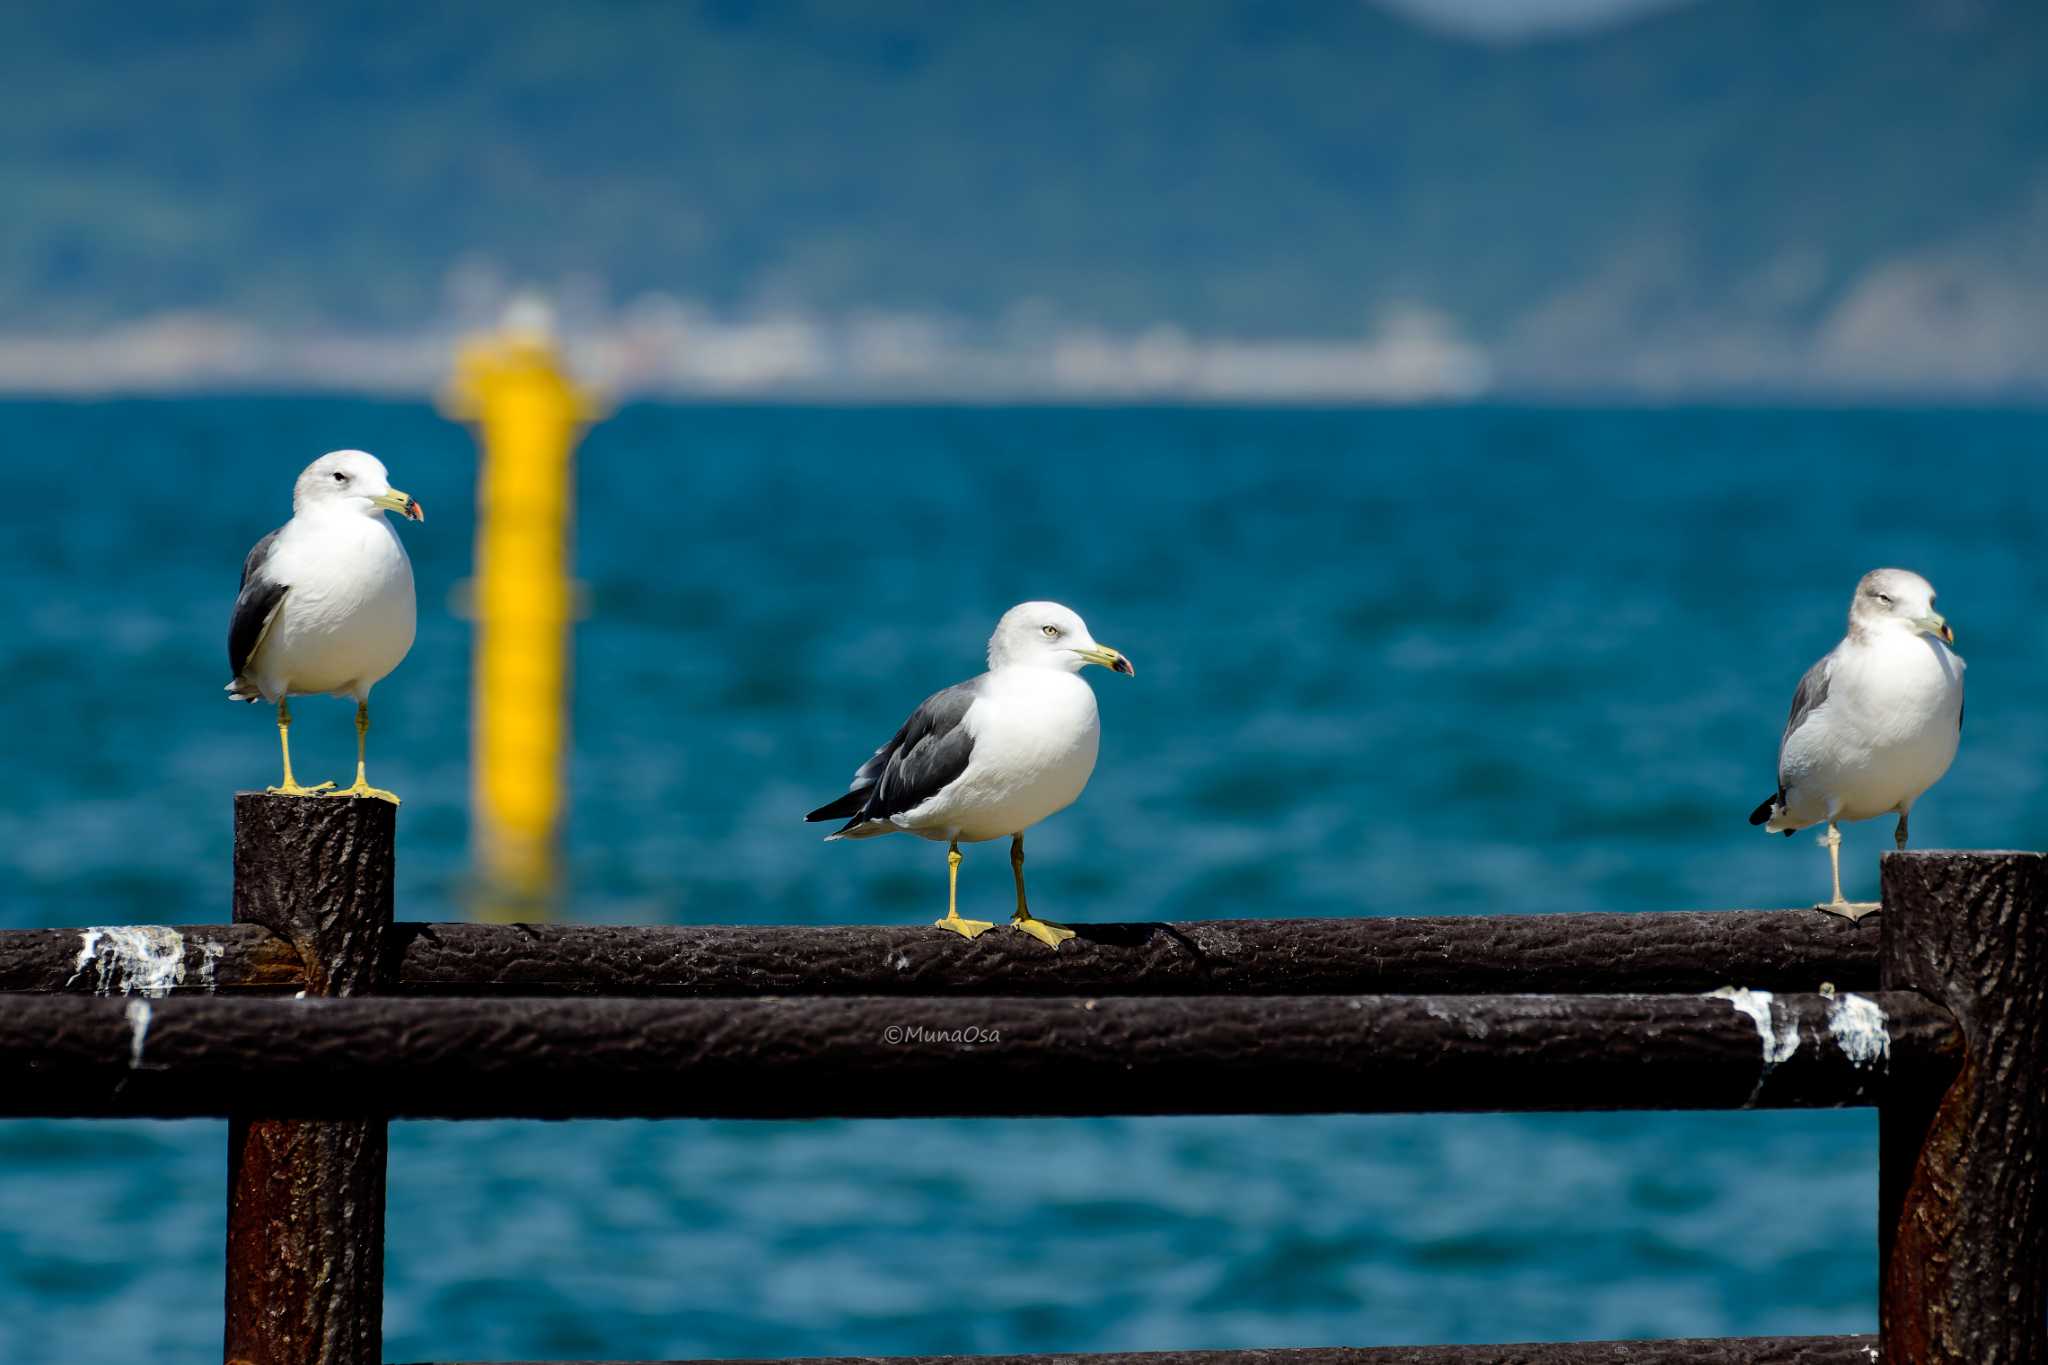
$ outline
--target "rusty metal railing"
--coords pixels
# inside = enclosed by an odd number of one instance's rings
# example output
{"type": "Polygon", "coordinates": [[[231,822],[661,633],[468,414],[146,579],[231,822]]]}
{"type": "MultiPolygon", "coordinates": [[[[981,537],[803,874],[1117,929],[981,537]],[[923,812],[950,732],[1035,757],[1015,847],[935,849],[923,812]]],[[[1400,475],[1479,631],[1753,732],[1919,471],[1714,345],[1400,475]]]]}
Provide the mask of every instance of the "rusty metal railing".
{"type": "Polygon", "coordinates": [[[1087,926],[1057,954],[1002,934],[971,941],[904,928],[650,928],[393,923],[394,808],[382,802],[237,796],[233,925],[12,931],[0,943],[0,1115],[230,1118],[227,1361],[371,1365],[380,1360],[386,1121],[414,1117],[890,1117],[1877,1106],[1881,1130],[1881,1336],[1063,1357],[1096,1365],[1451,1365],[1742,1361],[1789,1365],[2030,1365],[2048,1360],[2048,1083],[2048,856],[2022,853],[1899,853],[1884,860],[1884,915],[1857,926],[1809,911],[1251,921],[1087,926]]]}

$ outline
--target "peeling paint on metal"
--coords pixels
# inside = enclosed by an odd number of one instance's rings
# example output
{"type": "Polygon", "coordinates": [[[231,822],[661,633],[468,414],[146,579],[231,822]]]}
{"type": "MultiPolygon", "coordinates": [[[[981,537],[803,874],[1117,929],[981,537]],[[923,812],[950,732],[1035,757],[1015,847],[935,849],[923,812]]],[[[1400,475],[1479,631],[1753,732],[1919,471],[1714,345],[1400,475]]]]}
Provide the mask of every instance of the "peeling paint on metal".
{"type": "Polygon", "coordinates": [[[151,1018],[151,1007],[147,1001],[138,999],[129,1002],[126,1011],[131,1033],[130,1050],[130,1070],[142,1069],[147,1034],[151,1018]]]}
{"type": "Polygon", "coordinates": [[[1890,1040],[1885,1012],[1875,1001],[1855,994],[1842,994],[1830,1004],[1828,1012],[1829,1031],[1842,1051],[1854,1066],[1888,1069],[1890,1040]]]}
{"type": "MultiPolygon", "coordinates": [[[[68,986],[90,971],[94,992],[99,995],[138,995],[159,998],[184,983],[186,975],[186,944],[180,932],[164,926],[97,926],[81,930],[81,945],[68,986]]],[[[224,950],[219,943],[202,943],[203,963],[200,975],[207,991],[214,987],[214,967],[224,950]]]]}

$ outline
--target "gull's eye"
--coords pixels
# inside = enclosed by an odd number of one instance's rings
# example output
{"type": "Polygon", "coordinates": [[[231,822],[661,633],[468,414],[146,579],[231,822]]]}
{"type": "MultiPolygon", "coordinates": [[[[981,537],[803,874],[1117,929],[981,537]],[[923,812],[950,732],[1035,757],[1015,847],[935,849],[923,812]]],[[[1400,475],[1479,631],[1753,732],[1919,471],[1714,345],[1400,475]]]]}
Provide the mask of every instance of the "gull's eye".
{"type": "Polygon", "coordinates": [[[1884,605],[1889,606],[1893,605],[1893,600],[1891,596],[1880,592],[1877,596],[1879,601],[1884,605]]]}
{"type": "Polygon", "coordinates": [[[1048,639],[1058,639],[1061,633],[1058,627],[1048,624],[1041,627],[1042,634],[1048,639]]]}
{"type": "Polygon", "coordinates": [[[334,479],[337,484],[347,484],[349,477],[346,472],[336,471],[333,476],[334,479]]]}

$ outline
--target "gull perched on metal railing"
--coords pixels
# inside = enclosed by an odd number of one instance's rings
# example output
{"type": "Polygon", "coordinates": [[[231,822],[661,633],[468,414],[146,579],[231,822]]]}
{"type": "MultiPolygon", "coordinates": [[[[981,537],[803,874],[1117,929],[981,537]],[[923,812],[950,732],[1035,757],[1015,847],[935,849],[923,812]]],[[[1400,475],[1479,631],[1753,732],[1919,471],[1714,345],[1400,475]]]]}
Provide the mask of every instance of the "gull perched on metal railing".
{"type": "Polygon", "coordinates": [[[1935,590],[1921,575],[1901,569],[1877,569],[1861,578],[1851,603],[1847,636],[1801,678],[1781,742],[1777,792],[1753,811],[1749,823],[1787,834],[1824,821],[1833,881],[1833,900],[1817,907],[1855,921],[1878,905],[1846,902],[1841,889],[1838,822],[1864,820],[1896,812],[1896,847],[1907,846],[1909,808],[1947,771],[1957,751],[1964,706],[1964,661],[1951,650],[1955,634],[1934,607],[1935,590]]]}
{"type": "Polygon", "coordinates": [[[399,801],[394,793],[368,785],[365,763],[369,691],[404,659],[414,639],[416,619],[414,582],[408,556],[385,511],[423,522],[420,503],[390,486],[384,464],[364,451],[344,450],[322,455],[300,474],[293,489],[293,519],[255,544],[246,558],[228,639],[232,678],[225,689],[232,700],[276,703],[283,762],[283,781],[270,792],[306,797],[330,791],[332,782],[306,787],[294,780],[289,751],[289,695],[328,693],[357,701],[358,766],[354,785],[331,794],[399,801]]]}
{"type": "Polygon", "coordinates": [[[1026,602],[1005,612],[988,644],[988,672],[926,698],[888,743],[858,770],[845,796],[806,815],[806,821],[847,820],[829,839],[871,837],[901,831],[949,844],[949,909],[935,925],[972,939],[993,925],[958,916],[959,843],[1010,837],[1017,904],[1010,923],[1055,949],[1074,932],[1030,915],[1023,877],[1023,831],[1074,802],[1092,775],[1099,747],[1099,719],[1094,691],[1076,675],[1090,662],[1130,676],[1135,670],[1122,653],[1096,643],[1079,615],[1055,602],[1026,602]]]}

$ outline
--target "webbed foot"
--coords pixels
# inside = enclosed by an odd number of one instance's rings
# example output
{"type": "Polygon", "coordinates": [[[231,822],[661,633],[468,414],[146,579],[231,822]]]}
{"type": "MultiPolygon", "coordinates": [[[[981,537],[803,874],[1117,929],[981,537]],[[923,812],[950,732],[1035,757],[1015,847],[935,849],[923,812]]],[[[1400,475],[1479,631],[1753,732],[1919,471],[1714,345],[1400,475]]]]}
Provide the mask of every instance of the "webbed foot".
{"type": "Polygon", "coordinates": [[[1814,908],[1819,911],[1846,919],[1853,923],[1858,922],[1864,917],[1877,913],[1881,910],[1881,902],[1851,902],[1844,899],[1827,903],[1817,903],[1814,908]]]}
{"type": "Polygon", "coordinates": [[[268,793],[299,797],[317,796],[327,794],[336,786],[330,781],[313,786],[304,786],[288,778],[283,784],[271,786],[266,789],[268,793]]]}
{"type": "Polygon", "coordinates": [[[1038,919],[1027,912],[1012,917],[1009,926],[1040,940],[1052,949],[1057,950],[1061,943],[1076,937],[1075,931],[1063,925],[1038,919]]]}
{"type": "MultiPolygon", "coordinates": [[[[333,790],[326,794],[342,797],[365,797],[387,801],[395,806],[401,804],[401,799],[395,792],[370,786],[365,779],[359,777],[356,782],[347,788],[333,790]]],[[[334,785],[329,782],[328,787],[334,785]]]]}

